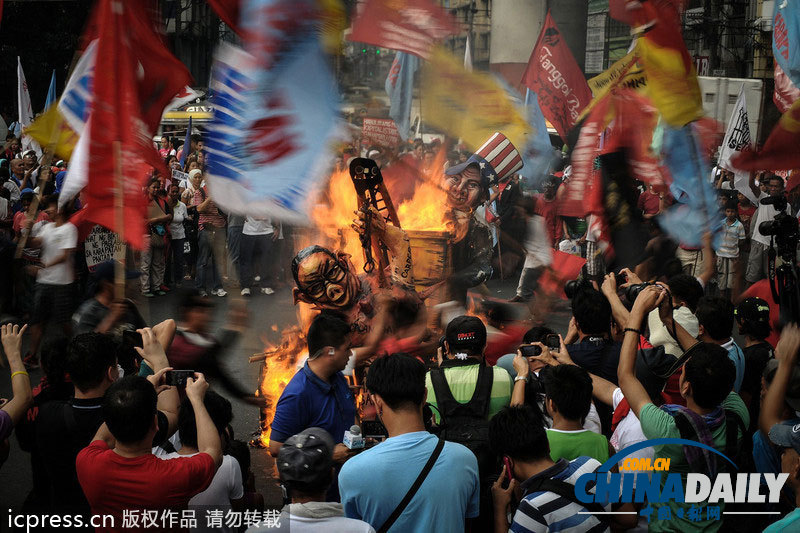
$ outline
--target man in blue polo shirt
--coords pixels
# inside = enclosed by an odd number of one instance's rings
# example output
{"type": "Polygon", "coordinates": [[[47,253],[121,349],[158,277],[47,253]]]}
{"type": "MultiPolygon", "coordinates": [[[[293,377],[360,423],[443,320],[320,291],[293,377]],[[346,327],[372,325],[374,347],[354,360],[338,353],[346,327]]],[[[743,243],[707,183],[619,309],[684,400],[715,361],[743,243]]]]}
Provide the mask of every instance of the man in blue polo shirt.
{"type": "MultiPolygon", "coordinates": [[[[355,422],[355,405],[353,396],[342,373],[351,355],[349,325],[339,317],[328,314],[319,314],[313,321],[308,329],[307,340],[309,357],[303,368],[296,373],[287,385],[278,401],[271,429],[269,448],[271,455],[276,456],[286,439],[311,427],[319,427],[327,431],[336,443],[333,454],[334,462],[340,466],[353,454],[342,442],[344,434],[355,422]]],[[[328,494],[328,501],[339,501],[338,484],[335,479],[328,494]]]]}

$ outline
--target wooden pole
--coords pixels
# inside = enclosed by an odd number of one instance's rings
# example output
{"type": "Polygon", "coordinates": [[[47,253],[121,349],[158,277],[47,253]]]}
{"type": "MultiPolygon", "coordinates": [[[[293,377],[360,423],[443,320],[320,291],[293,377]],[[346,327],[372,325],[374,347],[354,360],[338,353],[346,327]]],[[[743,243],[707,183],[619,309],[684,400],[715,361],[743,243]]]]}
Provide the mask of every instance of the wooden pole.
{"type": "Polygon", "coordinates": [[[124,193],[124,187],[122,173],[121,146],[120,141],[114,141],[113,146],[114,168],[114,213],[116,230],[119,241],[114,253],[115,267],[115,299],[119,301],[123,300],[125,296],[126,264],[125,266],[126,253],[124,225],[124,209],[123,205],[124,193]]]}

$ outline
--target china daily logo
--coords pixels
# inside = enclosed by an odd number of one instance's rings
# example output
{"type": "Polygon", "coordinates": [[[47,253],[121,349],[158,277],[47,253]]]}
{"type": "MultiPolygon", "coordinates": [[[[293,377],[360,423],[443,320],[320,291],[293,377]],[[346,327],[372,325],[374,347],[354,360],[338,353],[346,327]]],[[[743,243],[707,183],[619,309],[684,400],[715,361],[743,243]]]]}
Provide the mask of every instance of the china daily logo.
{"type": "Polygon", "coordinates": [[[788,478],[788,473],[719,473],[713,479],[708,475],[697,473],[687,473],[685,485],[681,473],[669,473],[670,459],[660,458],[652,462],[648,459],[626,458],[630,454],[647,447],[674,445],[698,447],[715,454],[738,470],[736,464],[728,457],[711,447],[698,442],[677,438],[664,438],[644,441],[624,449],[611,457],[594,472],[581,475],[575,484],[575,494],[578,500],[584,503],[659,503],[676,502],[690,504],[701,503],[779,503],[781,489],[788,478]],[[619,462],[624,470],[650,471],[635,473],[610,473],[610,469],[619,462]],[[594,493],[589,491],[594,486],[594,493]]]}

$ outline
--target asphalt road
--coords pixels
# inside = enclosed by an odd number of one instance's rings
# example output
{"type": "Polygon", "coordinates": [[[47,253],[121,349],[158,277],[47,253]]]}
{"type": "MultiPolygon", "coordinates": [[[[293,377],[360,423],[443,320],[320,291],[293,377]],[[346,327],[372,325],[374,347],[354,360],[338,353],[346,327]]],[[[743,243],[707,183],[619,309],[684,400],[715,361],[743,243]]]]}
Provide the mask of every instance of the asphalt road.
{"type": "MultiPolygon", "coordinates": [[[[293,305],[290,288],[284,287],[272,295],[254,295],[246,301],[250,315],[250,328],[236,346],[229,347],[224,363],[232,375],[249,389],[256,391],[260,364],[248,364],[248,357],[263,350],[264,345],[263,338],[276,344],[280,336],[279,331],[296,323],[295,309],[293,305]]],[[[29,454],[22,451],[12,434],[10,456],[0,470],[0,508],[18,511],[31,489],[31,470],[29,454]]],[[[263,494],[269,507],[279,507],[281,502],[280,490],[274,480],[274,462],[265,449],[251,447],[252,469],[255,475],[257,490],[263,494]]],[[[258,428],[258,408],[233,399],[234,418],[233,425],[237,438],[248,441],[258,428]]],[[[176,315],[176,299],[172,294],[140,302],[140,309],[146,321],[151,325],[176,315]]],[[[507,281],[491,280],[488,286],[493,297],[506,298],[513,296],[516,283],[516,279],[507,281]]],[[[570,315],[562,303],[549,317],[549,325],[561,333],[565,333],[570,315]]],[[[221,325],[225,317],[226,309],[234,294],[233,289],[227,298],[212,297],[218,305],[214,316],[215,326],[221,325]]],[[[5,369],[0,368],[0,397],[9,397],[11,392],[9,375],[5,369]]],[[[38,383],[41,376],[41,370],[31,372],[32,383],[38,383]]]]}

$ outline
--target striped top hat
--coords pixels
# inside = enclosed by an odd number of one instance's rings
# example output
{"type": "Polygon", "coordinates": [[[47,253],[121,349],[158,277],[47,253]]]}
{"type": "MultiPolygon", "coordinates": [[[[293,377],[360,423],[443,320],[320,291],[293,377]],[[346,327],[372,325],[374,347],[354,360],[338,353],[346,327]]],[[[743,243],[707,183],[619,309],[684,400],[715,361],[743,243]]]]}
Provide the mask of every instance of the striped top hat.
{"type": "Polygon", "coordinates": [[[444,171],[448,175],[459,174],[470,165],[476,165],[480,171],[483,185],[487,186],[493,184],[523,168],[523,161],[518,151],[506,136],[499,132],[495,132],[466,162],[449,167],[444,171]]]}

